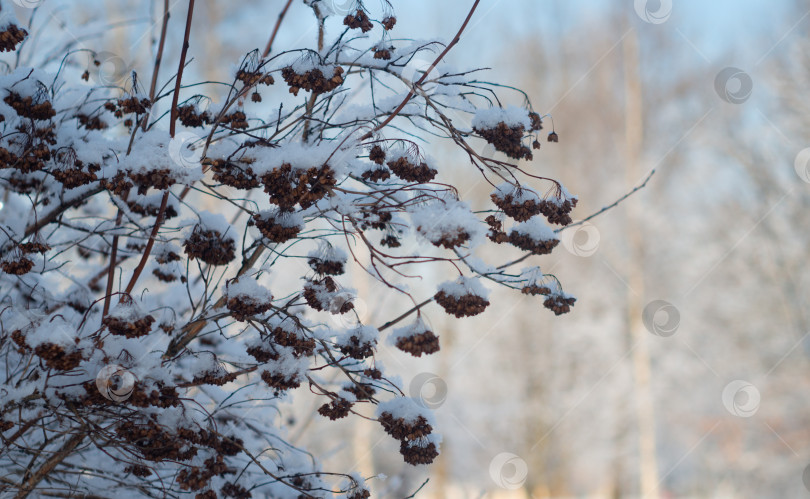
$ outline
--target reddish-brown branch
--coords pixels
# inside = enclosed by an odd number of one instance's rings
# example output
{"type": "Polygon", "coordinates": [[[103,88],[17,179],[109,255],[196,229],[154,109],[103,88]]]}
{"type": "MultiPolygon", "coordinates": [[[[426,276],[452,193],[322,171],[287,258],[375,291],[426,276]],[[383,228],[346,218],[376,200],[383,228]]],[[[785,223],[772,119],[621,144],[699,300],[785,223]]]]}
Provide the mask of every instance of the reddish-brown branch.
{"type": "Polygon", "coordinates": [[[170,135],[173,139],[175,135],[178,103],[182,77],[185,66],[186,58],[189,46],[190,33],[194,8],[195,0],[189,0],[189,4],[186,23],[183,43],[181,51],[172,102],[170,118],[170,135]]]}
{"type": "MultiPolygon", "coordinates": [[[[102,319],[108,314],[109,310],[116,264],[117,262],[117,254],[120,236],[116,233],[113,237],[109,263],[108,267],[106,289],[103,308],[102,319]]],[[[123,211],[120,207],[116,219],[115,228],[116,231],[121,224],[123,219],[123,211]]],[[[125,203],[128,196],[128,191],[122,198],[125,203]]]]}
{"type": "Polygon", "coordinates": [[[272,33],[264,50],[262,54],[262,59],[266,58],[270,54],[274,41],[279,30],[281,24],[286,14],[292,3],[292,0],[287,0],[286,4],[282,10],[279,15],[272,33]]]}
{"type": "MultiPolygon", "coordinates": [[[[174,139],[176,128],[177,108],[182,77],[187,55],[195,0],[189,0],[189,4],[182,48],[179,61],[172,103],[170,118],[170,136],[174,139]]],[[[149,258],[156,237],[161,226],[168,201],[170,191],[166,190],[161,201],[161,205],[157,214],[155,222],[141,259],[133,274],[131,279],[125,290],[127,294],[131,293],[149,258]]]]}
{"type": "Polygon", "coordinates": [[[80,432],[75,435],[68,440],[59,451],[54,454],[23,484],[14,499],[21,499],[27,497],[40,481],[42,480],[60,463],[84,440],[84,433],[80,432]]]}
{"type": "MultiPolygon", "coordinates": [[[[155,94],[159,70],[162,60],[164,49],[168,23],[170,14],[169,13],[169,0],[164,0],[164,11],[160,37],[159,43],[154,66],[149,95],[150,100],[154,105],[155,98],[155,94]]],[[[148,120],[144,120],[142,128],[145,132],[149,121],[148,120]]]]}

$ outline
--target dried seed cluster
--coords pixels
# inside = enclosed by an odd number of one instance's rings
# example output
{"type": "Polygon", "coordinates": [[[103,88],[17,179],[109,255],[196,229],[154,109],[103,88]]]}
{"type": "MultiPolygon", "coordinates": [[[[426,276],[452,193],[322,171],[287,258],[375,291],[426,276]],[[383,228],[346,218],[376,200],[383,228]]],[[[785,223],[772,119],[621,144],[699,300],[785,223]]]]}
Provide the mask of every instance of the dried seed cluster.
{"type": "Polygon", "coordinates": [[[301,229],[300,225],[294,224],[285,224],[284,213],[282,212],[278,214],[260,214],[258,213],[253,215],[253,221],[264,237],[273,242],[278,243],[282,243],[294,238],[297,236],[301,229]]]}
{"type": "Polygon", "coordinates": [[[540,212],[548,219],[549,223],[561,225],[567,225],[572,222],[572,218],[570,217],[570,213],[574,207],[576,207],[578,199],[576,198],[565,199],[555,198],[542,200],[540,204],[540,212]]]}
{"type": "Polygon", "coordinates": [[[235,162],[229,161],[225,159],[214,159],[211,164],[211,168],[214,173],[213,178],[220,183],[239,189],[247,190],[258,187],[260,183],[257,177],[249,166],[240,166],[235,162]]]}
{"type": "Polygon", "coordinates": [[[284,163],[281,167],[275,168],[262,177],[264,189],[270,196],[270,202],[285,210],[292,210],[296,203],[305,209],[326,196],[331,188],[336,182],[333,171],[328,165],[324,165],[319,168],[313,167],[306,170],[293,169],[289,163],[284,163]]]}
{"type": "Polygon", "coordinates": [[[148,315],[134,320],[130,319],[124,319],[110,315],[104,318],[102,322],[109,330],[111,334],[133,338],[144,336],[150,332],[155,319],[152,315],[148,315]]]}
{"type": "Polygon", "coordinates": [[[430,329],[425,331],[408,336],[402,336],[397,339],[395,346],[399,349],[416,357],[421,357],[422,354],[431,354],[440,350],[439,339],[430,329]]]}
{"type": "Polygon", "coordinates": [[[419,416],[411,423],[402,418],[394,418],[390,412],[383,412],[378,419],[386,432],[394,438],[400,441],[400,451],[406,462],[413,465],[422,464],[430,464],[439,455],[434,443],[427,440],[432,431],[432,427],[423,416],[419,416]]]}
{"type": "Polygon", "coordinates": [[[509,234],[508,239],[509,243],[523,250],[528,251],[536,255],[542,255],[551,253],[553,249],[560,243],[560,239],[537,240],[528,235],[512,230],[509,234]]]}
{"type": "Polygon", "coordinates": [[[19,116],[33,120],[48,120],[54,117],[56,113],[52,106],[50,101],[43,99],[39,102],[35,102],[32,96],[23,97],[19,94],[12,91],[4,98],[4,102],[13,108],[19,116]]]}
{"type": "Polygon", "coordinates": [[[209,111],[205,110],[200,112],[195,105],[183,105],[177,107],[177,118],[182,124],[184,126],[192,128],[205,126],[213,123],[213,119],[209,111]]]}
{"type": "Polygon", "coordinates": [[[80,363],[82,359],[82,352],[79,350],[74,350],[68,353],[63,346],[52,343],[42,343],[34,348],[34,353],[43,360],[48,367],[54,369],[62,371],[68,371],[77,367],[80,363]]]}
{"type": "Polygon", "coordinates": [[[402,156],[395,160],[390,161],[386,164],[396,176],[403,180],[413,182],[423,183],[430,182],[437,175],[437,170],[430,168],[426,163],[422,162],[417,165],[410,162],[406,157],[402,156]]]}
{"type": "Polygon", "coordinates": [[[330,402],[322,405],[318,410],[319,414],[332,420],[340,419],[345,417],[349,414],[353,404],[344,398],[338,397],[330,402]]]}
{"type": "Polygon", "coordinates": [[[515,194],[498,192],[491,194],[491,199],[495,205],[499,208],[508,216],[519,222],[525,221],[541,212],[541,201],[534,199],[526,199],[522,201],[517,201],[515,194]]]}
{"type": "Polygon", "coordinates": [[[319,280],[308,280],[304,287],[303,296],[309,306],[318,311],[328,311],[335,314],[343,314],[348,312],[354,308],[353,303],[349,300],[344,301],[336,304],[335,298],[335,294],[338,290],[338,286],[332,278],[327,276],[319,280]]]}
{"type": "Polygon", "coordinates": [[[474,316],[481,313],[489,306],[490,302],[484,298],[473,294],[468,294],[460,296],[455,296],[440,290],[434,295],[434,299],[438,304],[444,308],[446,312],[459,318],[467,316],[474,316]]]}
{"type": "Polygon", "coordinates": [[[294,331],[289,331],[282,327],[278,326],[272,330],[272,337],[276,344],[293,349],[293,354],[297,357],[313,355],[316,345],[315,340],[304,335],[303,330],[297,329],[294,331]]]}
{"type": "Polygon", "coordinates": [[[219,232],[215,230],[205,230],[198,225],[194,229],[184,244],[185,252],[190,259],[198,259],[210,265],[225,265],[232,261],[235,257],[235,241],[231,238],[226,238],[219,232]]]}
{"type": "Polygon", "coordinates": [[[300,89],[310,91],[314,94],[320,94],[332,91],[344,82],[343,74],[344,70],[341,66],[336,66],[331,77],[327,78],[319,68],[314,68],[300,74],[295,71],[292,67],[283,68],[281,73],[283,78],[290,88],[290,92],[297,96],[300,89]]]}
{"type": "Polygon", "coordinates": [[[20,28],[13,23],[7,25],[3,31],[0,31],[0,52],[10,52],[16,50],[17,45],[23,41],[28,34],[26,30],[20,28]]]}
{"type": "Polygon", "coordinates": [[[373,29],[373,25],[368,16],[362,9],[358,9],[354,15],[350,14],[345,17],[343,23],[351,29],[361,29],[362,32],[365,33],[373,29]]]}
{"type": "Polygon", "coordinates": [[[544,307],[554,312],[558,316],[570,311],[570,307],[574,305],[576,298],[567,295],[559,294],[553,294],[548,296],[544,302],[544,307]]]}

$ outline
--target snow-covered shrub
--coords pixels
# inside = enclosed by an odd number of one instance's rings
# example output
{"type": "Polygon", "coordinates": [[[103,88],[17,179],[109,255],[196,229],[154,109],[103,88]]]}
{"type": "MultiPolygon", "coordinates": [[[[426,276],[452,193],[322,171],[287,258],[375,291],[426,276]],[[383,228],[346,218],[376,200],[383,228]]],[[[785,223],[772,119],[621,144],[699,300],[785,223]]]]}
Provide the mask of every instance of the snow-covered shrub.
{"type": "MultiPolygon", "coordinates": [[[[512,159],[532,159],[544,118],[529,105],[501,108],[494,94],[508,87],[485,83],[481,74],[444,66],[443,56],[458,43],[414,43],[398,37],[392,4],[375,11],[358,1],[346,18],[337,17],[325,0],[302,0],[314,12],[318,35],[311,46],[257,49],[235,63],[230,82],[189,82],[186,50],[171,61],[156,42],[151,66],[112,82],[97,75],[106,64],[101,52],[55,47],[52,57],[46,32],[34,50],[34,34],[48,29],[46,15],[25,24],[14,18],[12,4],[2,1],[0,91],[0,353],[3,363],[0,402],[2,492],[58,496],[243,497],[370,497],[367,483],[353,470],[324,470],[305,450],[288,444],[284,420],[275,417],[279,402],[293,398],[301,386],[324,398],[318,413],[332,420],[356,415],[377,420],[383,430],[399,441],[403,460],[414,465],[429,464],[439,454],[441,439],[430,411],[404,396],[374,357],[382,340],[415,357],[439,351],[439,335],[423,321],[421,308],[434,300],[454,317],[475,316],[491,306],[485,282],[546,296],[545,307],[566,313],[575,300],[537,266],[516,275],[510,269],[525,258],[551,252],[559,240],[546,222],[565,226],[578,199],[553,179],[527,175],[519,165],[480,155],[470,142],[484,140],[512,159]],[[378,326],[335,319],[356,312],[350,274],[364,271],[417,305],[378,326]],[[402,268],[418,269],[440,262],[450,279],[425,301],[410,295],[402,268]],[[480,176],[496,188],[490,205],[476,212],[452,185],[457,174],[480,176]],[[529,252],[511,261],[483,263],[473,252],[492,241],[529,252]],[[430,140],[456,145],[470,162],[443,165],[427,154],[430,140]],[[274,280],[268,273],[283,268],[301,279],[274,280]],[[415,71],[411,61],[427,58],[435,63],[415,71]],[[361,90],[367,80],[375,81],[374,93],[361,90]]],[[[194,1],[186,0],[189,14],[163,26],[158,38],[193,45],[194,1]]]]}

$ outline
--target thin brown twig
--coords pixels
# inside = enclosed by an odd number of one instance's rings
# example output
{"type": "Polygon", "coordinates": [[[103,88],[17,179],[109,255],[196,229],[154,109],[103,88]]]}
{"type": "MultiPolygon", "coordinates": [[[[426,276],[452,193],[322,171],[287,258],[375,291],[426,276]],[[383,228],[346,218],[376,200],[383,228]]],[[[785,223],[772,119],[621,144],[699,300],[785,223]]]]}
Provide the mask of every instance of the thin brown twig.
{"type": "MultiPolygon", "coordinates": [[[[159,70],[162,60],[164,49],[168,23],[170,15],[169,12],[169,0],[164,0],[164,11],[160,37],[158,48],[154,65],[149,94],[150,101],[154,106],[156,88],[159,70]]],[[[148,123],[148,119],[142,123],[142,130],[146,131],[148,123]]],[[[149,115],[151,111],[151,107],[147,111],[147,115],[149,115]]]]}
{"type": "Polygon", "coordinates": [[[381,123],[361,137],[361,141],[369,139],[375,133],[389,124],[404,108],[410,100],[414,97],[416,93],[415,89],[424,82],[428,75],[457,43],[460,41],[460,36],[466,28],[481,0],[475,0],[475,1],[462,25],[453,39],[445,48],[413,86],[407,95],[396,109],[381,123]]]}
{"type": "Polygon", "coordinates": [[[262,54],[262,59],[266,58],[270,53],[275,39],[278,32],[281,24],[286,14],[292,3],[292,0],[287,0],[286,4],[282,10],[279,15],[272,33],[268,41],[262,54]]]}
{"type": "Polygon", "coordinates": [[[27,497],[31,491],[35,488],[38,483],[72,452],[84,439],[84,433],[77,433],[66,442],[59,451],[52,455],[21,487],[14,499],[21,499],[27,497]]]}
{"type": "MultiPolygon", "coordinates": [[[[176,130],[177,108],[178,103],[182,77],[187,55],[195,0],[189,0],[188,10],[183,42],[175,84],[170,117],[170,136],[174,139],[176,130]]],[[[168,201],[170,190],[167,189],[162,198],[160,208],[157,214],[155,222],[141,259],[132,276],[129,283],[126,288],[127,295],[132,291],[146,264],[154,244],[154,241],[161,226],[168,201]]]]}

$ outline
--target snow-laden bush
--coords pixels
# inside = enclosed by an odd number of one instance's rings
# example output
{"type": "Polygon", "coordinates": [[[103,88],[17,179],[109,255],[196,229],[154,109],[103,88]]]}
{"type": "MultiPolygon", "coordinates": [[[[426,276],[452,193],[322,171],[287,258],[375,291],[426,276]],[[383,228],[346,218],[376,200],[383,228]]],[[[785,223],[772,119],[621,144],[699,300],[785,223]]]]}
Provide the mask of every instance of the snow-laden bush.
{"type": "MultiPolygon", "coordinates": [[[[555,278],[536,267],[513,273],[513,266],[534,254],[550,253],[559,240],[548,223],[565,226],[578,199],[553,179],[529,175],[516,164],[483,155],[470,143],[486,141],[511,159],[532,159],[544,121],[525,97],[523,107],[501,107],[495,93],[507,87],[483,82],[483,73],[454,70],[442,61],[456,43],[414,42],[398,35],[392,4],[374,12],[358,1],[348,16],[337,16],[325,0],[303,0],[315,12],[317,46],[256,49],[236,64],[231,82],[193,84],[184,75],[191,63],[184,48],[177,60],[163,59],[164,37],[193,45],[194,1],[189,1],[185,28],[162,22],[150,79],[132,73],[119,82],[104,77],[106,56],[68,46],[56,58],[33,45],[39,17],[25,24],[14,18],[12,5],[3,3],[0,50],[7,52],[0,81],[0,299],[2,378],[0,400],[2,492],[25,495],[195,497],[369,497],[368,486],[353,469],[325,470],[307,452],[288,443],[286,429],[271,409],[303,387],[324,398],[318,413],[332,420],[357,415],[375,420],[400,443],[404,461],[413,465],[430,464],[440,451],[440,437],[430,411],[405,396],[374,359],[382,339],[415,356],[439,351],[439,336],[422,321],[420,308],[434,300],[455,317],[478,315],[489,306],[487,283],[545,296],[545,306],[560,314],[574,304],[555,278]],[[415,306],[381,325],[327,319],[354,314],[355,296],[344,273],[364,270],[415,306]],[[417,269],[444,261],[449,280],[426,300],[410,295],[402,268],[417,269]],[[458,175],[480,175],[495,188],[490,207],[475,212],[451,184],[458,175]],[[484,263],[472,253],[478,246],[508,244],[529,252],[518,260],[484,263]],[[470,162],[444,165],[427,155],[426,145],[443,141],[458,147],[470,162]],[[304,280],[278,282],[267,274],[283,267],[304,280]]],[[[479,4],[459,19],[461,35],[479,4]]]]}

